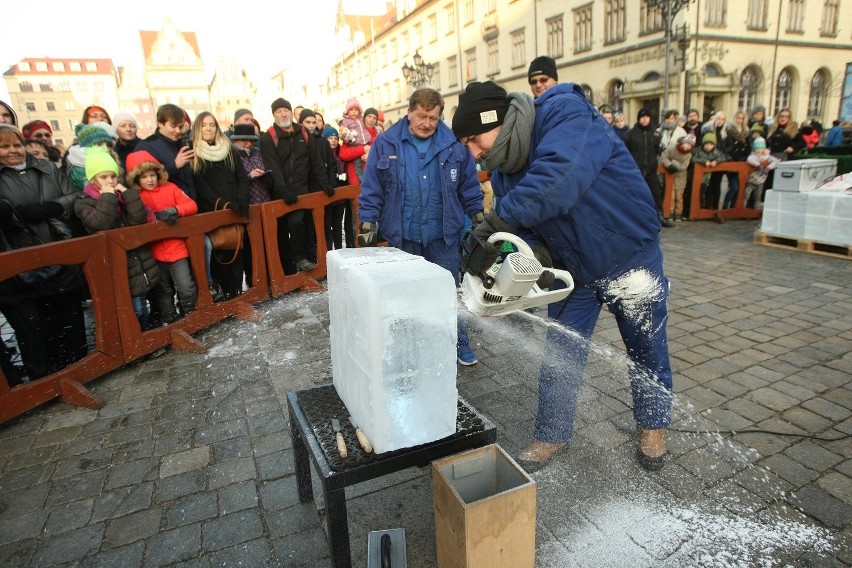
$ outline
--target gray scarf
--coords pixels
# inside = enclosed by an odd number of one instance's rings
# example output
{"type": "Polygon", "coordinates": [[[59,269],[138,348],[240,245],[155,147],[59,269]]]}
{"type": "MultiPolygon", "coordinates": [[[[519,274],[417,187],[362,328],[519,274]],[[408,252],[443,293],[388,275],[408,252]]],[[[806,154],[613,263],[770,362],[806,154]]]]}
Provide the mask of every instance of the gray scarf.
{"type": "Polygon", "coordinates": [[[514,174],[521,170],[528,161],[535,115],[534,103],[532,97],[526,94],[513,92],[508,94],[509,107],[506,113],[502,127],[494,142],[493,146],[484,160],[485,167],[489,172],[498,169],[503,173],[514,174]]]}

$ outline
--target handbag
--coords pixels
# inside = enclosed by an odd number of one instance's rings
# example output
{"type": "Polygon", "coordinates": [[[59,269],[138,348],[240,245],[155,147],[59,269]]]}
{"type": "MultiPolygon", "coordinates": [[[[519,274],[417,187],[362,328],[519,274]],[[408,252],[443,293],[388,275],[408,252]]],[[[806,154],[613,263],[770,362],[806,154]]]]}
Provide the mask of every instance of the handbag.
{"type": "MultiPolygon", "coordinates": [[[[223,261],[217,257],[217,261],[223,264],[230,264],[234,262],[243,248],[244,244],[244,228],[242,224],[233,224],[220,227],[208,233],[210,239],[214,250],[234,250],[232,258],[228,261],[223,261]]],[[[220,208],[221,197],[215,201],[214,210],[222,210],[230,208],[230,202],[225,202],[220,208]]]]}

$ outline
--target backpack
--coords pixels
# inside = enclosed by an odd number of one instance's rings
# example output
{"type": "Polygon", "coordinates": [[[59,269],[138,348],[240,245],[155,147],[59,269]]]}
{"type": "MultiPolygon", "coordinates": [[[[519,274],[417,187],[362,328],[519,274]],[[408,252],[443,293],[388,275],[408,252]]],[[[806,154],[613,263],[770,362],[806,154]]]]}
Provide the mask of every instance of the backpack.
{"type": "MultiPolygon", "coordinates": [[[[271,126],[267,131],[271,138],[273,142],[275,147],[277,148],[279,140],[277,133],[274,126],[271,126]]],[[[303,126],[299,125],[302,136],[307,146],[309,144],[308,139],[308,135],[306,130],[303,126]]]]}

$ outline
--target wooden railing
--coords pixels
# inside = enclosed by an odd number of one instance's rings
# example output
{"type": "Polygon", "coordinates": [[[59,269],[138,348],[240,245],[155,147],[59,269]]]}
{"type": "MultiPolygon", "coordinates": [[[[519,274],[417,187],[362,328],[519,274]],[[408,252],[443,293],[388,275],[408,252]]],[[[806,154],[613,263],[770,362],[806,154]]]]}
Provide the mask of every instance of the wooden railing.
{"type": "MultiPolygon", "coordinates": [[[[745,162],[724,162],[714,167],[710,168],[695,163],[692,181],[692,186],[684,189],[690,193],[690,211],[684,212],[691,220],[712,219],[719,215],[726,219],[756,219],[761,217],[762,210],[745,207],[745,192],[748,176],[755,168],[745,162]],[[706,208],[701,208],[701,191],[702,181],[705,174],[720,173],[733,172],[737,173],[739,181],[739,190],[733,207],[728,209],[706,208]]],[[[663,213],[666,218],[670,217],[672,210],[674,174],[670,173],[660,165],[658,172],[665,175],[665,190],[663,204],[663,213]]]]}

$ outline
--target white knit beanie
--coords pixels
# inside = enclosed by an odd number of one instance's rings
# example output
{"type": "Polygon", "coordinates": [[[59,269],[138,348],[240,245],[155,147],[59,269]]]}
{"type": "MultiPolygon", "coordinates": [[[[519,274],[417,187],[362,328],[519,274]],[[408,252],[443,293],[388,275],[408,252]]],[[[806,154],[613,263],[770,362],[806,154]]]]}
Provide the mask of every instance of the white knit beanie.
{"type": "Polygon", "coordinates": [[[124,121],[131,121],[134,125],[138,127],[138,124],[134,116],[129,113],[125,112],[120,112],[113,116],[113,124],[117,126],[124,121]]]}

